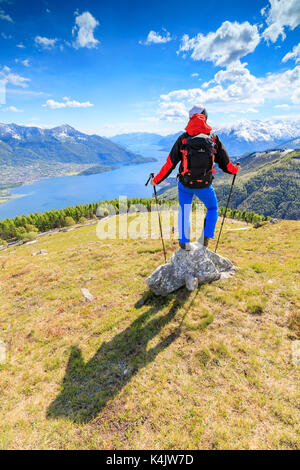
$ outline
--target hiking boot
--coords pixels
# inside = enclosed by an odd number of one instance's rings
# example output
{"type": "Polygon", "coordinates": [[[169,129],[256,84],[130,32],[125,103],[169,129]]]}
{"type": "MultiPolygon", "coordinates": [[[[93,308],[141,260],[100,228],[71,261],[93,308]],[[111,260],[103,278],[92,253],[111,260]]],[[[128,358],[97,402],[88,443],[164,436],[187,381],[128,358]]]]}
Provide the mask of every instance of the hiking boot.
{"type": "Polygon", "coordinates": [[[184,250],[189,251],[191,250],[190,244],[188,243],[184,244],[179,242],[179,244],[180,248],[184,250]]]}
{"type": "Polygon", "coordinates": [[[204,237],[204,242],[203,243],[204,247],[208,247],[209,239],[209,237],[204,237]]]}

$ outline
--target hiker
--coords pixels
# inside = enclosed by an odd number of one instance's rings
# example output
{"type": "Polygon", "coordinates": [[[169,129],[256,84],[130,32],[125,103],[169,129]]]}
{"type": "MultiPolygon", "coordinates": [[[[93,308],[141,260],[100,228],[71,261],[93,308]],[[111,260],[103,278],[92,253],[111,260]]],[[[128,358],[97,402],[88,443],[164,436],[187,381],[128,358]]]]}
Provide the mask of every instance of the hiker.
{"type": "Polygon", "coordinates": [[[168,157],[166,162],[157,175],[151,180],[151,184],[154,186],[160,183],[167,178],[180,161],[178,177],[179,212],[178,216],[179,244],[182,249],[190,250],[189,240],[190,224],[190,214],[193,196],[196,195],[203,203],[206,207],[207,211],[204,223],[204,246],[208,246],[209,239],[214,239],[214,234],[218,216],[218,205],[216,195],[212,183],[215,171],[213,168],[215,161],[225,173],[236,174],[241,170],[239,166],[232,163],[226,150],[218,136],[212,133],[212,129],[207,123],[207,110],[202,106],[194,106],[189,112],[189,121],[184,133],[178,137],[168,157]]]}

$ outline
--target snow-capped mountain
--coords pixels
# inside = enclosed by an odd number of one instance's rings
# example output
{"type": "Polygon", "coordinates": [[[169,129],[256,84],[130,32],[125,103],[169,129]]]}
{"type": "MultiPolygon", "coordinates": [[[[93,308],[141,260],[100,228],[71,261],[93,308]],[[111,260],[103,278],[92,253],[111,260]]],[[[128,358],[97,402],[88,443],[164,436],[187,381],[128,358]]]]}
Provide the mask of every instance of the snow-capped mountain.
{"type": "Polygon", "coordinates": [[[281,145],[286,141],[289,141],[300,136],[300,120],[294,121],[284,120],[275,120],[261,121],[257,120],[253,121],[247,120],[243,120],[231,125],[215,126],[214,130],[232,155],[239,155],[250,151],[259,150],[263,150],[281,145]]]}
{"type": "Polygon", "coordinates": [[[94,137],[95,136],[90,136],[83,133],[66,124],[56,127],[50,129],[32,126],[20,126],[16,124],[0,124],[0,139],[3,141],[8,141],[11,139],[15,139],[21,141],[33,141],[37,139],[55,139],[59,141],[66,141],[75,143],[80,142],[86,140],[90,137],[94,137]]]}
{"type": "MultiPolygon", "coordinates": [[[[268,120],[264,121],[256,120],[243,120],[236,123],[213,127],[213,131],[216,132],[226,147],[231,156],[236,156],[241,155],[247,152],[257,151],[269,149],[275,147],[279,147],[287,143],[287,147],[291,147],[291,140],[300,138],[300,120],[290,121],[292,120],[268,120]]],[[[165,136],[157,137],[155,142],[153,141],[154,135],[152,137],[152,142],[158,145],[168,152],[171,148],[177,138],[183,131],[183,130],[175,134],[165,136]]],[[[137,134],[127,134],[117,136],[116,140],[123,145],[134,142],[138,138],[140,142],[144,135],[146,141],[148,138],[148,133],[139,133],[137,134]]],[[[112,140],[116,139],[113,136],[112,140]]]]}
{"type": "Polygon", "coordinates": [[[20,126],[15,124],[0,124],[0,164],[13,165],[21,165],[28,164],[42,160],[49,162],[80,163],[92,163],[114,165],[136,163],[140,163],[153,160],[150,158],[145,158],[125,148],[118,144],[97,135],[88,135],[78,131],[69,125],[63,125],[50,129],[35,127],[20,126]]]}

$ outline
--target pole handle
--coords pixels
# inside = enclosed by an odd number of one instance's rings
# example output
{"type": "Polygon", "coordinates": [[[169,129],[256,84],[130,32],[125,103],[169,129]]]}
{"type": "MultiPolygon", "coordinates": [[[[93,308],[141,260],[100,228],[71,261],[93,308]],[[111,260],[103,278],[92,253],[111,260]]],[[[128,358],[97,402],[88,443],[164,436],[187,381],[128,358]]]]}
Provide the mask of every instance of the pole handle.
{"type": "Polygon", "coordinates": [[[145,184],[146,187],[149,183],[152,177],[153,178],[154,177],[154,173],[150,173],[150,175],[146,183],[145,184]]]}
{"type": "MultiPolygon", "coordinates": [[[[232,186],[233,188],[233,184],[234,185],[237,174],[238,173],[234,174],[233,179],[232,186]]],[[[237,166],[239,167],[240,166],[240,162],[237,162],[236,165],[237,166]]],[[[232,187],[231,190],[232,192],[232,187]]]]}

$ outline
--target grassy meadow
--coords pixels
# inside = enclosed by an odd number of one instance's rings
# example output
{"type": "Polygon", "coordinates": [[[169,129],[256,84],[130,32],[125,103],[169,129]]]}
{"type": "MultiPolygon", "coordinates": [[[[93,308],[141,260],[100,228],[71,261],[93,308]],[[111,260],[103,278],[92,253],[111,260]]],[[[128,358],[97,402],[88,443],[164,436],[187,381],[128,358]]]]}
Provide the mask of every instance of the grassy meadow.
{"type": "MultiPolygon", "coordinates": [[[[300,449],[300,392],[299,387],[300,369],[292,355],[300,336],[299,273],[300,221],[282,221],[255,229],[249,225],[249,230],[228,230],[248,227],[244,222],[227,221],[218,252],[231,259],[239,268],[234,277],[202,286],[197,291],[187,292],[184,288],[164,298],[156,297],[147,289],[145,279],[163,260],[160,240],[98,240],[95,225],[63,233],[55,233],[39,238],[36,244],[12,247],[0,253],[0,338],[7,346],[7,363],[0,366],[0,449],[300,449]],[[94,302],[85,302],[80,288],[87,288],[95,298],[94,302]],[[31,255],[41,249],[47,250],[47,255],[31,255]]],[[[168,257],[178,248],[174,237],[166,241],[168,257]]]]}

